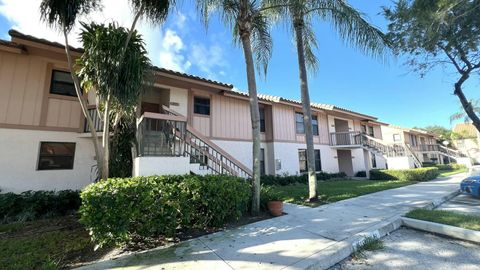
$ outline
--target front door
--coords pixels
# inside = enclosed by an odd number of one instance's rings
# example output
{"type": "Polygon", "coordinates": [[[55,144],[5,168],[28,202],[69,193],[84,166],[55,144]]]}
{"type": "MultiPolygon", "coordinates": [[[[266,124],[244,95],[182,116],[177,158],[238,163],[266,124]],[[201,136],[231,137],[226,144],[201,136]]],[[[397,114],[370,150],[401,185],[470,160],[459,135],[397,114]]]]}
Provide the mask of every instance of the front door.
{"type": "Polygon", "coordinates": [[[345,173],[349,176],[354,176],[352,160],[351,150],[337,150],[337,155],[339,168],[339,172],[343,172],[345,173]]]}
{"type": "Polygon", "coordinates": [[[340,119],[335,118],[334,120],[335,130],[336,135],[335,133],[336,144],[339,145],[350,145],[352,144],[350,138],[349,130],[348,121],[340,119]]]}

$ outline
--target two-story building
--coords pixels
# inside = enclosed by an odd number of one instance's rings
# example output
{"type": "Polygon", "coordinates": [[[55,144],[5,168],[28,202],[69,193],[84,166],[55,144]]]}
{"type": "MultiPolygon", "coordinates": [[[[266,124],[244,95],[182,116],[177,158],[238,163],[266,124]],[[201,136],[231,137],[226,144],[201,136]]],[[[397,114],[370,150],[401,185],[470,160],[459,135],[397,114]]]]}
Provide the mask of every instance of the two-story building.
{"type": "MultiPolygon", "coordinates": [[[[5,191],[80,189],[96,179],[95,156],[89,131],[79,104],[68,68],[63,45],[23,34],[16,31],[10,31],[11,41],[0,41],[0,141],[3,147],[0,153],[0,169],[3,173],[0,183],[0,190],[5,191]]],[[[133,149],[134,157],[133,175],[206,173],[230,174],[249,178],[252,173],[252,138],[248,94],[234,91],[232,85],[165,69],[154,67],[154,87],[142,93],[137,115],[137,147],[133,149]]],[[[359,171],[368,171],[373,168],[400,167],[411,167],[411,155],[405,137],[400,137],[398,145],[384,142],[396,137],[383,131],[386,124],[377,121],[375,117],[331,105],[312,103],[316,171],[343,172],[352,177],[359,171]]],[[[261,174],[299,174],[306,171],[305,132],[300,102],[270,95],[259,95],[261,123],[261,174]]],[[[94,120],[97,131],[102,129],[101,119],[97,115],[96,100],[93,93],[88,93],[89,113],[94,120]]],[[[72,48],[75,58],[82,53],[82,49],[72,48]]]]}

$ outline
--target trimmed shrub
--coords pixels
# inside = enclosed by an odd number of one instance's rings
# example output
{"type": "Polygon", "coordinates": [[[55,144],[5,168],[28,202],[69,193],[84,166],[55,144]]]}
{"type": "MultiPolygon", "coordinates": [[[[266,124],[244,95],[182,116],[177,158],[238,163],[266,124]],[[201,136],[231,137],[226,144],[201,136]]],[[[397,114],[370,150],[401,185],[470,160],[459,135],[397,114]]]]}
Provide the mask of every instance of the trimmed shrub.
{"type": "Polygon", "coordinates": [[[450,163],[452,164],[438,164],[434,166],[440,170],[457,170],[467,168],[466,165],[454,163],[450,163]]]}
{"type": "MultiPolygon", "coordinates": [[[[261,177],[261,183],[264,185],[279,185],[284,186],[299,183],[304,184],[308,184],[308,178],[307,174],[302,174],[298,175],[266,175],[261,177]]],[[[336,173],[332,173],[320,172],[316,174],[318,180],[329,180],[333,179],[346,178],[347,176],[344,172],[336,173]]]]}
{"type": "Polygon", "coordinates": [[[355,175],[355,177],[366,177],[366,171],[358,171],[355,175]]]}
{"type": "Polygon", "coordinates": [[[170,237],[174,236],[179,229],[217,227],[224,226],[227,222],[238,219],[247,211],[251,197],[251,189],[249,183],[240,178],[225,176],[205,176],[186,175],[182,176],[160,176],[125,178],[113,178],[87,186],[81,194],[82,204],[80,210],[82,222],[90,232],[93,240],[99,245],[110,244],[117,245],[127,243],[135,237],[145,238],[163,235],[170,237]]]}
{"type": "Polygon", "coordinates": [[[370,170],[370,180],[393,180],[416,181],[427,181],[435,179],[439,174],[439,169],[435,167],[424,167],[426,168],[421,168],[402,170],[370,170]]]}
{"type": "Polygon", "coordinates": [[[18,222],[29,221],[42,218],[61,216],[74,212],[80,207],[81,203],[79,192],[70,190],[56,191],[29,191],[18,194],[12,193],[0,193],[0,223],[18,222]]]}

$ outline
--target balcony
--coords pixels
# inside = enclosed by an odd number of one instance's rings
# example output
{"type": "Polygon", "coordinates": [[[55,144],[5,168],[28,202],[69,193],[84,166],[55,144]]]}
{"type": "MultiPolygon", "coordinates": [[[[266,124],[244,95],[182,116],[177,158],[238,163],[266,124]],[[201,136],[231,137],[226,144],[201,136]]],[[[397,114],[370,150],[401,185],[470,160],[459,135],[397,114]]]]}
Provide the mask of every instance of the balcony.
{"type": "Polygon", "coordinates": [[[358,132],[336,132],[330,133],[330,146],[337,148],[357,148],[362,146],[362,136],[361,132],[356,131],[358,132]]]}
{"type": "Polygon", "coordinates": [[[413,151],[422,152],[432,152],[439,151],[439,145],[437,144],[421,144],[423,145],[410,146],[413,151]]]}

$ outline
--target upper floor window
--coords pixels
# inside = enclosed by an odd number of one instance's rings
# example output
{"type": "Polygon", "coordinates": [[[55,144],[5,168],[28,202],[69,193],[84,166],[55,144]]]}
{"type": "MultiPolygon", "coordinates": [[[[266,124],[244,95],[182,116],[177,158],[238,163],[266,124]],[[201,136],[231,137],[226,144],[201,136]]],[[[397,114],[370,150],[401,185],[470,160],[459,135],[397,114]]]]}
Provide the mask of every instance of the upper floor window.
{"type": "Polygon", "coordinates": [[[68,72],[56,70],[53,70],[52,73],[50,88],[50,93],[53,94],[70,96],[75,97],[77,96],[74,83],[71,74],[68,72]]]}
{"type": "Polygon", "coordinates": [[[372,126],[368,126],[368,135],[372,137],[374,137],[375,133],[374,132],[374,127],[372,126]]]}
{"type": "Polygon", "coordinates": [[[396,143],[397,142],[401,141],[401,137],[400,134],[393,134],[393,139],[396,143]]]}
{"type": "Polygon", "coordinates": [[[266,131],[265,120],[265,109],[264,107],[260,107],[259,109],[260,117],[260,132],[264,132],[266,131]]]}
{"type": "Polygon", "coordinates": [[[73,169],[75,150],[76,143],[56,142],[41,142],[38,163],[38,170],[54,170],[69,169],[73,169]]]}
{"type": "MultiPolygon", "coordinates": [[[[303,116],[303,113],[296,112],[295,114],[296,128],[296,133],[299,134],[305,134],[305,128],[303,116]]],[[[313,135],[317,136],[319,135],[318,122],[318,118],[316,115],[312,115],[312,127],[313,135]]]]}
{"type": "Polygon", "coordinates": [[[363,134],[367,134],[367,126],[363,124],[361,126],[361,130],[363,134]]]}
{"type": "Polygon", "coordinates": [[[209,98],[199,97],[194,97],[194,113],[197,114],[206,115],[210,115],[210,100],[209,98]]]}
{"type": "MultiPolygon", "coordinates": [[[[298,150],[299,160],[299,168],[300,172],[307,172],[308,170],[307,160],[306,151],[305,149],[300,149],[298,150]]],[[[314,151],[315,167],[315,171],[321,171],[321,159],[320,150],[316,149],[314,151]]]]}

